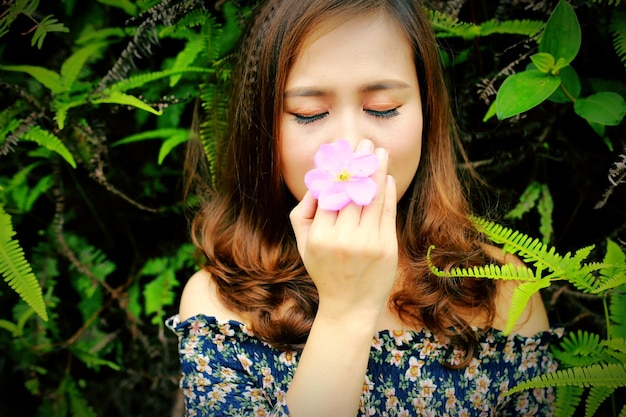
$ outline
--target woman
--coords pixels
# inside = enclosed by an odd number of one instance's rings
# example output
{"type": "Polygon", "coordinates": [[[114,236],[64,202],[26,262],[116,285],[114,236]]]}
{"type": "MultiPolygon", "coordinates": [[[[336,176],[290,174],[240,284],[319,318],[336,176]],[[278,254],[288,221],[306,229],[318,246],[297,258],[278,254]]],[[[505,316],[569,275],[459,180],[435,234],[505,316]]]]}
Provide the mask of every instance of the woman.
{"type": "Polygon", "coordinates": [[[515,284],[475,279],[439,279],[431,274],[425,260],[428,247],[435,244],[432,260],[440,268],[508,262],[498,249],[488,246],[468,220],[470,209],[456,170],[456,155],[461,153],[455,133],[434,35],[418,0],[269,0],[259,5],[242,45],[233,76],[228,136],[221,143],[218,183],[193,221],[193,240],[206,258],[201,270],[191,277],[183,291],[179,313],[167,323],[179,336],[187,415],[290,415],[294,416],[449,415],[550,415],[552,390],[537,390],[506,398],[503,394],[519,380],[554,369],[556,364],[547,351],[551,335],[544,305],[535,295],[510,337],[502,334],[515,284]],[[374,154],[379,168],[371,177],[378,191],[369,205],[350,203],[338,210],[322,209],[303,181],[322,145],[345,143],[359,154],[374,154]]]}

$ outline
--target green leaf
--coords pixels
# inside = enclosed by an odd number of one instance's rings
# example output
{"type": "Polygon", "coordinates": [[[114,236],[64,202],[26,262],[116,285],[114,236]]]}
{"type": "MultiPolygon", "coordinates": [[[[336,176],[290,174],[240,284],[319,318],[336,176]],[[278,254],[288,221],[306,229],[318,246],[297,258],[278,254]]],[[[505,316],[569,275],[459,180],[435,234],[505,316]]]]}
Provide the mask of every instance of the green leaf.
{"type": "Polygon", "coordinates": [[[578,53],[581,43],[581,28],[574,10],[570,4],[564,0],[560,0],[549,19],[543,32],[539,46],[539,52],[545,52],[550,54],[555,58],[558,64],[559,59],[563,60],[560,65],[563,66],[571,63],[578,53]]]}
{"type": "Polygon", "coordinates": [[[162,111],[153,108],[138,98],[134,96],[117,91],[111,91],[109,95],[103,97],[90,99],[93,104],[109,103],[107,104],[118,104],[131,106],[147,111],[156,115],[161,115],[162,111]]]}
{"type": "Polygon", "coordinates": [[[29,74],[39,82],[56,94],[63,93],[65,89],[60,77],[59,74],[45,68],[41,67],[26,65],[0,65],[0,70],[22,72],[29,74]]]}
{"type": "Polygon", "coordinates": [[[57,137],[50,132],[42,129],[38,126],[34,126],[24,133],[21,137],[22,140],[28,140],[33,141],[46,148],[59,154],[74,168],[76,168],[76,163],[73,156],[58,137],[57,137]]]}
{"type": "Polygon", "coordinates": [[[555,66],[555,58],[550,54],[545,52],[541,52],[530,56],[531,60],[538,70],[544,73],[551,73],[555,66]]]}
{"type": "Polygon", "coordinates": [[[585,98],[581,98],[576,101],[574,105],[574,110],[578,115],[591,122],[597,123],[610,126],[616,126],[621,123],[626,113],[626,102],[622,96],[613,92],[599,92],[585,98]]]}
{"type": "Polygon", "coordinates": [[[88,58],[96,52],[107,45],[107,43],[99,42],[101,43],[93,43],[86,46],[73,53],[63,64],[60,71],[61,77],[61,81],[63,84],[66,91],[71,90],[74,83],[88,58]]]}
{"type": "Polygon", "coordinates": [[[65,27],[62,23],[58,23],[57,19],[53,18],[53,15],[47,15],[42,21],[38,23],[31,42],[31,46],[34,46],[37,42],[37,48],[41,49],[45,36],[50,32],[69,32],[69,29],[65,27]]]}
{"type": "Polygon", "coordinates": [[[164,128],[162,129],[158,129],[147,131],[142,132],[128,136],[113,143],[110,145],[113,147],[125,144],[133,143],[147,140],[158,139],[165,139],[176,135],[183,134],[183,133],[188,134],[188,129],[168,128],[164,128]]]}
{"type": "Polygon", "coordinates": [[[503,83],[498,92],[496,99],[496,111],[497,117],[501,120],[510,117],[531,109],[550,97],[559,86],[561,82],[559,77],[551,74],[545,74],[538,70],[528,70],[509,76],[503,83]]]}
{"type": "Polygon", "coordinates": [[[15,232],[12,227],[10,215],[5,212],[4,208],[0,205],[0,274],[12,289],[16,291],[19,295],[44,321],[48,320],[45,303],[44,302],[41,287],[30,266],[18,241],[13,238],[15,232]]]}
{"type": "Polygon", "coordinates": [[[523,282],[517,287],[515,289],[511,300],[510,307],[507,317],[507,321],[505,329],[503,333],[507,336],[513,330],[529,301],[532,296],[543,288],[547,288],[550,284],[550,279],[542,279],[537,281],[523,282]]]}
{"type": "Polygon", "coordinates": [[[550,101],[563,104],[571,102],[580,96],[581,90],[581,83],[578,75],[574,68],[569,65],[559,70],[559,76],[561,80],[561,85],[549,98],[550,101]],[[563,91],[566,90],[567,94],[563,91]]]}
{"type": "Polygon", "coordinates": [[[189,132],[185,131],[172,136],[165,141],[162,145],[159,151],[158,160],[158,164],[160,165],[168,154],[170,153],[172,149],[181,144],[186,143],[189,137],[189,132]]]}

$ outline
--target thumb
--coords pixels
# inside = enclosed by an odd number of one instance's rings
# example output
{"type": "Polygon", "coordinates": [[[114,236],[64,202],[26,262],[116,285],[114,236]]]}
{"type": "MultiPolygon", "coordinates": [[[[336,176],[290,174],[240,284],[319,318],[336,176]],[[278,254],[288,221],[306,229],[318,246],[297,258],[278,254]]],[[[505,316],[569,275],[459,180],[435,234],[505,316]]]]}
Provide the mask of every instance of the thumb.
{"type": "Polygon", "coordinates": [[[303,255],[305,246],[310,228],[317,209],[317,200],[313,197],[309,191],[307,191],[302,200],[294,207],[289,216],[296,239],[298,250],[301,256],[303,255]]]}

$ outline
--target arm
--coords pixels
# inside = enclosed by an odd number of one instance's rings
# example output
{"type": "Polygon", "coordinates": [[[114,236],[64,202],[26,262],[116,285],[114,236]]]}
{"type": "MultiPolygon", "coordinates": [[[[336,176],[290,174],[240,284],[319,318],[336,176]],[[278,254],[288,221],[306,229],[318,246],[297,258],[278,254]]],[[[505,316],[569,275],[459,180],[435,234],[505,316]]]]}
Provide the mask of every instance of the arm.
{"type": "MultiPolygon", "coordinates": [[[[387,176],[387,156],[385,151],[377,150],[381,165],[374,178],[380,189],[372,204],[363,208],[350,204],[338,213],[316,209],[316,201],[308,193],[290,215],[302,259],[319,292],[319,309],[293,380],[287,392],[287,402],[291,414],[296,417],[330,415],[335,417],[356,415],[358,409],[373,336],[379,315],[386,304],[397,274],[398,253],[396,230],[396,193],[394,180],[387,176]]],[[[360,146],[372,146],[370,142],[363,142],[360,146]]]]}

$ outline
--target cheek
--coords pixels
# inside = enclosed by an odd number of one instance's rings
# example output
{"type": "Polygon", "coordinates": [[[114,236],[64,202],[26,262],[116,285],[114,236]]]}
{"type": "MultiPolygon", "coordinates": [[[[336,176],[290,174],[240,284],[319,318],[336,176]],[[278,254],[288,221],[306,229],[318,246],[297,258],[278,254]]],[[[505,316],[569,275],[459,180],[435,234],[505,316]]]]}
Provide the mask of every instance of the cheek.
{"type": "Polygon", "coordinates": [[[317,149],[314,147],[306,146],[305,144],[296,142],[296,138],[289,137],[288,135],[283,135],[280,146],[281,168],[281,172],[284,183],[292,194],[298,201],[302,199],[307,190],[304,180],[305,173],[314,167],[313,157],[317,149]]]}
{"type": "Polygon", "coordinates": [[[420,122],[409,126],[401,132],[397,132],[398,136],[396,136],[397,140],[392,143],[388,149],[390,157],[390,165],[389,172],[394,176],[397,185],[398,199],[400,199],[407,190],[417,171],[421,159],[422,143],[422,126],[420,122]]]}

